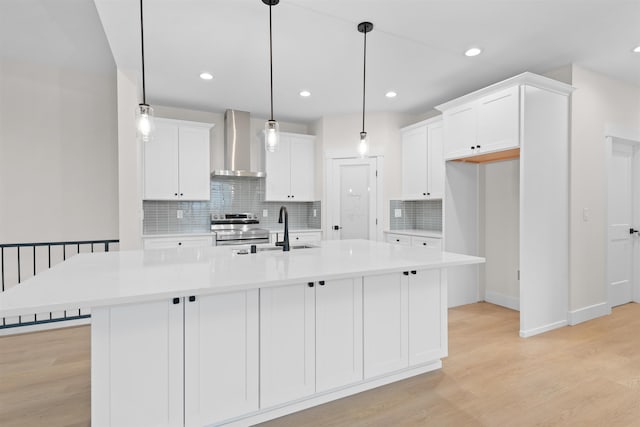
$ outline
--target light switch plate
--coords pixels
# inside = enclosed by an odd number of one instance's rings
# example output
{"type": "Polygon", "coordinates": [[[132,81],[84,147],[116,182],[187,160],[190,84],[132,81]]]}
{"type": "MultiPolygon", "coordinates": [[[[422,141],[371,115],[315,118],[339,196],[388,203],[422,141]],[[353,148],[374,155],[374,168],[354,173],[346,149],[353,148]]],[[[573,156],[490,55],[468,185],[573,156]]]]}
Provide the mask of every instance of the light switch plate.
{"type": "Polygon", "coordinates": [[[183,217],[184,211],[182,210],[177,210],[177,219],[183,219],[183,217]]]}
{"type": "Polygon", "coordinates": [[[267,209],[263,209],[262,214],[263,217],[268,217],[268,211],[267,209]]]}
{"type": "Polygon", "coordinates": [[[315,209],[313,209],[313,217],[316,217],[317,215],[317,210],[315,209]]]}
{"type": "Polygon", "coordinates": [[[591,213],[589,208],[583,208],[583,220],[584,222],[588,222],[590,219],[591,213]]]}
{"type": "Polygon", "coordinates": [[[403,217],[402,216],[402,210],[400,209],[394,209],[394,217],[397,218],[403,217]]]}

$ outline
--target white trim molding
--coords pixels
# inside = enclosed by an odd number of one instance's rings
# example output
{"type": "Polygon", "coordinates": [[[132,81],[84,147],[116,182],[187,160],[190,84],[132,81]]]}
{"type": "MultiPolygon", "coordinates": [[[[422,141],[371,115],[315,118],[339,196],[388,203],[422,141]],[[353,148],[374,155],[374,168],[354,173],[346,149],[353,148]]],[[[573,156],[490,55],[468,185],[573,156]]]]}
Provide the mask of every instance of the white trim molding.
{"type": "Polygon", "coordinates": [[[583,322],[607,315],[611,314],[611,308],[608,302],[603,302],[601,303],[592,305],[575,310],[569,311],[568,315],[569,321],[569,325],[576,325],[583,322]]]}
{"type": "Polygon", "coordinates": [[[508,308],[513,310],[520,311],[520,301],[518,297],[509,296],[504,294],[488,290],[485,292],[485,296],[484,301],[493,304],[508,308]]]}
{"type": "Polygon", "coordinates": [[[79,318],[81,319],[65,320],[36,324],[12,327],[8,328],[0,329],[0,336],[4,336],[20,334],[34,332],[58,329],[77,326],[90,325],[91,323],[91,318],[79,318]]]}
{"type": "Polygon", "coordinates": [[[525,338],[540,334],[551,330],[566,326],[569,324],[566,320],[562,320],[557,322],[551,323],[540,327],[534,328],[527,330],[520,330],[519,337],[525,338]]]}

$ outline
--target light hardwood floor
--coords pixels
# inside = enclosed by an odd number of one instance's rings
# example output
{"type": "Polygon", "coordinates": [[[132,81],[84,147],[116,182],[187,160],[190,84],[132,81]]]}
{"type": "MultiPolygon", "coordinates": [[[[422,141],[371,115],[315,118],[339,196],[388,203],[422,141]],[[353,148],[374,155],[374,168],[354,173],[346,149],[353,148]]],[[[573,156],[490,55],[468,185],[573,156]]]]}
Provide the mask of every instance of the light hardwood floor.
{"type": "MultiPolygon", "coordinates": [[[[518,338],[518,313],[486,303],[478,303],[449,310],[450,343],[443,369],[323,405],[266,423],[262,427],[312,426],[640,426],[640,304],[630,304],[616,308],[611,316],[526,339],[518,338]]],[[[55,331],[0,338],[0,426],[90,426],[89,330],[88,326],[55,331]]]]}

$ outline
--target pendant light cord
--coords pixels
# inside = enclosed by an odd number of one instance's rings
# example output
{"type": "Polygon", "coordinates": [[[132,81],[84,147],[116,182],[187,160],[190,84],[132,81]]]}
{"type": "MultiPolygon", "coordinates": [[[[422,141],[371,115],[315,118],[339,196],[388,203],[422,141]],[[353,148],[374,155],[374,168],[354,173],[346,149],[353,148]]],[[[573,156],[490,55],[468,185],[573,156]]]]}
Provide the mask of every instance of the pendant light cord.
{"type": "Polygon", "coordinates": [[[269,4],[269,35],[270,57],[270,95],[271,113],[270,120],[273,121],[273,66],[272,43],[272,6],[273,5],[269,4]]]}
{"type": "Polygon", "coordinates": [[[362,129],[363,134],[365,131],[365,108],[366,86],[366,36],[367,32],[365,29],[364,34],[364,52],[363,79],[363,104],[362,129]]]}
{"type": "Polygon", "coordinates": [[[143,105],[146,105],[146,98],[145,75],[145,71],[144,48],[144,40],[143,17],[143,0],[140,0],[140,18],[141,36],[141,40],[142,74],[142,81],[143,101],[143,105]]]}

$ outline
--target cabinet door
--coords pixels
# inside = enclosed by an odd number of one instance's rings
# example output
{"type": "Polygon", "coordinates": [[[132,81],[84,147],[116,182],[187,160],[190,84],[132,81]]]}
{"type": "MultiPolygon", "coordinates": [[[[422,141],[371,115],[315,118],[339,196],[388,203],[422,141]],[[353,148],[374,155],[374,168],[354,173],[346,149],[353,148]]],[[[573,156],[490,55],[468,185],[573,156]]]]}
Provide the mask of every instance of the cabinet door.
{"type": "Polygon", "coordinates": [[[300,137],[292,137],[290,139],[290,175],[291,183],[290,185],[291,201],[311,201],[315,200],[315,144],[313,139],[300,137]]]}
{"type": "Polygon", "coordinates": [[[390,274],[364,277],[363,294],[363,308],[364,336],[363,340],[364,354],[364,378],[367,379],[408,367],[408,305],[407,293],[408,279],[400,273],[390,274]]]}
{"type": "Polygon", "coordinates": [[[475,154],[476,138],[476,110],[473,103],[469,103],[447,111],[443,112],[444,146],[444,156],[446,160],[470,156],[475,154]],[[470,147],[474,147],[473,151],[470,147]]]}
{"type": "Polygon", "coordinates": [[[118,306],[93,308],[91,332],[92,349],[91,381],[92,385],[91,426],[183,426],[183,298],[177,305],[170,300],[118,306]]]}
{"type": "Polygon", "coordinates": [[[427,156],[428,162],[428,189],[429,199],[442,199],[444,195],[445,171],[445,167],[443,149],[443,127],[442,122],[428,126],[428,152],[427,156]]]}
{"type": "Polygon", "coordinates": [[[155,136],[151,141],[145,142],[143,146],[144,154],[144,177],[143,181],[144,189],[144,199],[149,200],[177,200],[179,196],[178,167],[178,126],[174,124],[157,121],[156,125],[155,136]]]}
{"type": "Polygon", "coordinates": [[[414,365],[436,361],[447,354],[446,330],[447,317],[446,308],[446,287],[441,282],[441,269],[430,270],[412,271],[409,277],[408,293],[409,333],[409,365],[414,365]]]}
{"type": "Polygon", "coordinates": [[[180,191],[179,195],[181,200],[210,200],[210,177],[209,154],[209,130],[206,128],[192,127],[181,125],[179,128],[179,147],[178,162],[180,191]]]}
{"type": "Polygon", "coordinates": [[[362,342],[362,278],[347,279],[322,282],[317,282],[316,289],[316,392],[321,392],[359,381],[363,379],[362,342]]]}
{"type": "Polygon", "coordinates": [[[200,296],[193,302],[185,301],[185,425],[199,427],[258,410],[258,377],[259,355],[258,290],[216,295],[200,296]]]}
{"type": "Polygon", "coordinates": [[[427,171],[427,125],[405,131],[402,135],[402,194],[404,199],[422,199],[426,198],[428,190],[427,185],[428,180],[427,171]]]}
{"type": "Polygon", "coordinates": [[[280,145],[280,149],[276,152],[265,152],[265,169],[266,173],[265,186],[265,201],[291,201],[290,175],[291,171],[290,166],[290,137],[281,134],[280,145]]]}
{"type": "Polygon", "coordinates": [[[477,144],[480,145],[480,153],[496,151],[519,147],[519,86],[515,86],[482,98],[478,103],[478,125],[477,144]]]}
{"type": "Polygon", "coordinates": [[[306,284],[260,289],[260,407],[265,408],[314,394],[315,388],[315,289],[306,284]]]}

